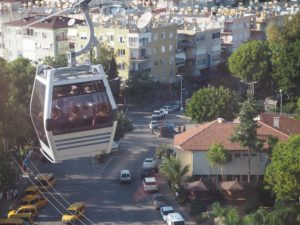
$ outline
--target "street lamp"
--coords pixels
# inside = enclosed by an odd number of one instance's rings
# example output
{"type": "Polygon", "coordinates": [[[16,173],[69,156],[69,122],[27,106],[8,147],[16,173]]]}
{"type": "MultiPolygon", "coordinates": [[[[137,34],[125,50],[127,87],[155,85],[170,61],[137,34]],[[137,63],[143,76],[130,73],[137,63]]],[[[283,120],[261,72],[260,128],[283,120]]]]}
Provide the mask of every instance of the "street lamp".
{"type": "Polygon", "coordinates": [[[280,114],[282,114],[282,89],[279,90],[280,94],[280,114]]]}
{"type": "Polygon", "coordinates": [[[176,75],[176,77],[180,79],[181,84],[180,87],[181,85],[180,90],[181,93],[180,94],[180,108],[181,106],[180,110],[183,111],[183,102],[182,87],[182,83],[183,79],[182,75],[176,75]]]}

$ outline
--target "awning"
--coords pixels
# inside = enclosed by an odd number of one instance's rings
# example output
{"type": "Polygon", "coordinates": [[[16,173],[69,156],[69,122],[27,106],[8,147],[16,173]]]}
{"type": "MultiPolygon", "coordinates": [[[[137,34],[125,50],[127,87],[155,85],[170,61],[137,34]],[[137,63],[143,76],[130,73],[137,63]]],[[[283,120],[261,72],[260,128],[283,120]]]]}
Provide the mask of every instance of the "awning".
{"type": "Polygon", "coordinates": [[[181,59],[186,60],[186,56],[184,52],[180,52],[182,53],[177,53],[175,57],[177,59],[181,59]]]}

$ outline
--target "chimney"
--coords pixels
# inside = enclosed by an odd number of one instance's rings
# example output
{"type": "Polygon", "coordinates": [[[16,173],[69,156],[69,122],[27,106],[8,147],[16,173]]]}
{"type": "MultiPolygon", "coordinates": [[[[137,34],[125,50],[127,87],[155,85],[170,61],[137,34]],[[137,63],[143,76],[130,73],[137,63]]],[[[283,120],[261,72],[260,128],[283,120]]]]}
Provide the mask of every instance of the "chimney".
{"type": "Polygon", "coordinates": [[[273,126],[279,128],[279,121],[280,117],[279,116],[275,117],[274,115],[273,120],[273,126]]]}
{"type": "Polygon", "coordinates": [[[223,123],[224,121],[224,119],[222,118],[217,118],[217,122],[219,123],[223,123]]]}

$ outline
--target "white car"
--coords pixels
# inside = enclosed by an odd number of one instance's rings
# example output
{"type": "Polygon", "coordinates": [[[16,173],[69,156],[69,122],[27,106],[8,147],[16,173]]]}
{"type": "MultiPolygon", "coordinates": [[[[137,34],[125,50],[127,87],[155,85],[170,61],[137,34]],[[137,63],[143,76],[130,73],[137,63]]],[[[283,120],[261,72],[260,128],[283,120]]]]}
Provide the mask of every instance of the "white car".
{"type": "Polygon", "coordinates": [[[167,216],[167,221],[166,219],[167,225],[186,225],[186,223],[184,219],[183,218],[180,213],[175,212],[173,213],[169,213],[167,216]]]}
{"type": "Polygon", "coordinates": [[[143,181],[143,188],[145,192],[158,191],[158,185],[155,177],[145,177],[143,181]]]}
{"type": "Polygon", "coordinates": [[[118,151],[119,147],[119,146],[117,142],[113,141],[112,143],[111,152],[115,152],[118,151]]]}
{"type": "Polygon", "coordinates": [[[167,113],[167,114],[171,112],[172,112],[172,107],[168,105],[166,105],[162,107],[167,113]]]}
{"type": "Polygon", "coordinates": [[[167,115],[168,113],[167,109],[163,108],[161,108],[160,111],[163,111],[164,115],[167,115]]]}
{"type": "Polygon", "coordinates": [[[131,181],[131,175],[129,170],[127,169],[122,169],[124,170],[120,170],[120,174],[119,177],[120,183],[130,183],[131,181]]]}
{"type": "Polygon", "coordinates": [[[157,162],[156,158],[145,158],[143,164],[143,168],[154,168],[156,171],[157,173],[158,165],[157,167],[157,162]]]}
{"type": "Polygon", "coordinates": [[[160,208],[160,213],[164,221],[168,220],[167,219],[168,214],[170,213],[174,213],[174,208],[171,206],[164,206],[160,208]]]}
{"type": "Polygon", "coordinates": [[[152,129],[158,128],[159,124],[158,126],[158,121],[156,120],[151,120],[149,124],[149,128],[152,129]]]}
{"type": "Polygon", "coordinates": [[[161,119],[162,118],[160,112],[158,111],[159,112],[154,111],[152,115],[152,119],[154,120],[161,119]]]}

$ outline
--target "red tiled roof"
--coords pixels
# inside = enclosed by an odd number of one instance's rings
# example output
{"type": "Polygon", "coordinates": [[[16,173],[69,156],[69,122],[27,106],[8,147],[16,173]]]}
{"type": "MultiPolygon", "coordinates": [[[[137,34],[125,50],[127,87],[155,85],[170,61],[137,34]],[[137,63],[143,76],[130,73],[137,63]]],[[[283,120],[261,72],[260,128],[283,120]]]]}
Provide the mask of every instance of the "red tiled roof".
{"type": "MultiPolygon", "coordinates": [[[[60,16],[54,16],[41,22],[39,22],[30,26],[32,28],[38,28],[55,30],[56,29],[64,28],[68,27],[68,22],[71,18],[60,16]]],[[[20,27],[21,27],[25,26],[34,22],[40,19],[42,19],[36,16],[35,17],[31,16],[18,20],[12,21],[4,24],[7,26],[20,27]]],[[[76,18],[75,22],[76,24],[84,22],[81,20],[77,20],[76,18]]]]}
{"type": "Polygon", "coordinates": [[[288,135],[297,134],[299,134],[300,132],[300,121],[296,120],[295,119],[280,115],[276,115],[272,114],[263,113],[261,114],[260,115],[260,120],[261,122],[266,124],[288,135]],[[279,127],[274,126],[274,117],[278,117],[279,119],[279,127]]]}
{"type": "MultiPolygon", "coordinates": [[[[222,144],[226,150],[233,151],[248,150],[245,148],[241,147],[239,143],[232,143],[229,139],[234,133],[238,123],[228,122],[224,122],[224,121],[220,123],[216,120],[211,122],[202,124],[194,128],[187,130],[181,134],[175,135],[174,142],[174,146],[182,149],[188,151],[208,151],[209,147],[216,143],[222,144]]],[[[266,139],[269,135],[276,136],[281,141],[286,141],[289,136],[259,121],[258,122],[260,126],[257,131],[258,136],[262,139],[266,139]]],[[[268,147],[267,143],[265,143],[263,148],[267,149],[268,147]]]]}

